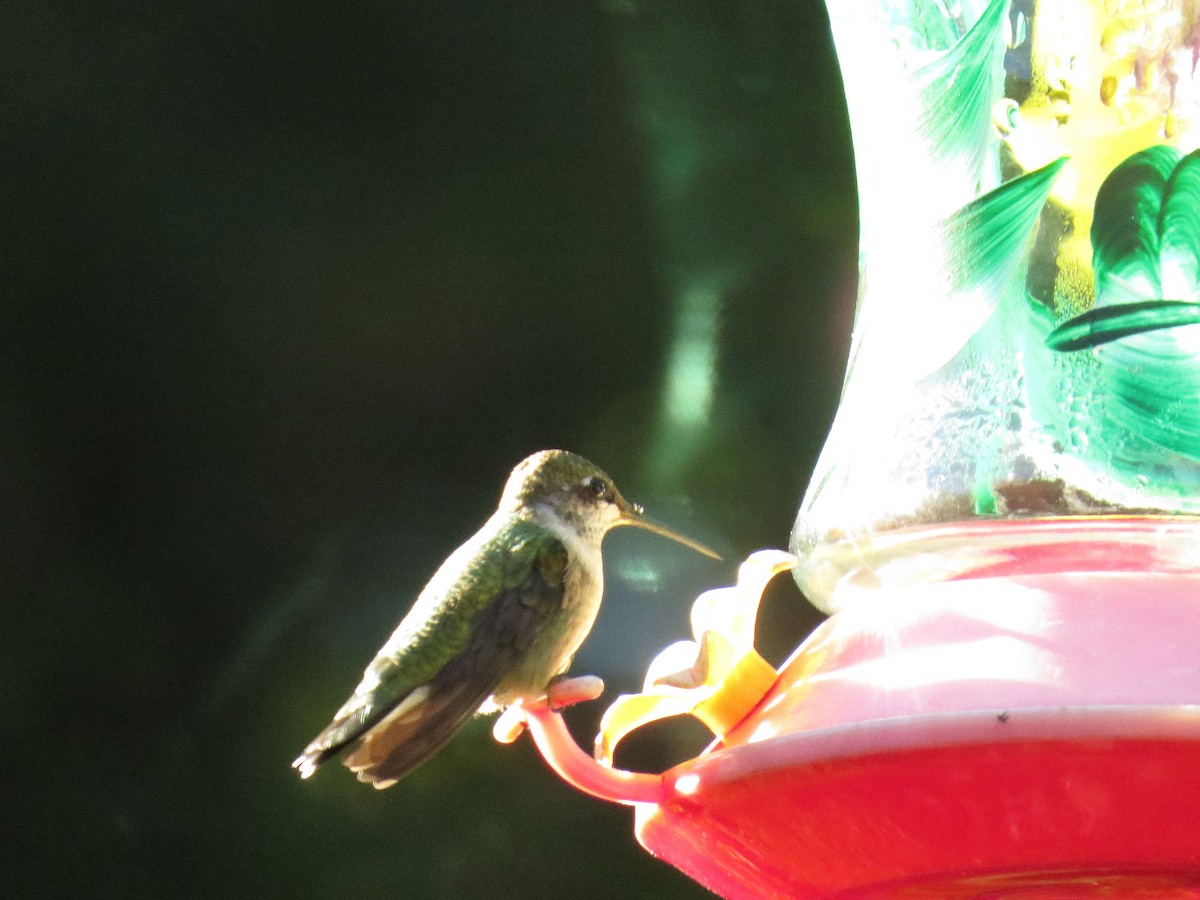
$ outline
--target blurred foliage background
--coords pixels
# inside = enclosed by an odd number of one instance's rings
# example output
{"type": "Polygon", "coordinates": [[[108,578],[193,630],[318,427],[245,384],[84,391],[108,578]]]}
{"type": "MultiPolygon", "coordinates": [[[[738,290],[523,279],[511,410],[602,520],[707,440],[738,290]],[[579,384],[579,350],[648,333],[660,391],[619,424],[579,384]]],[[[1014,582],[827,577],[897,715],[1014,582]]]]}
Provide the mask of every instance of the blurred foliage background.
{"type": "MultiPolygon", "coordinates": [[[[435,566],[488,516],[510,467],[534,449],[561,445],[593,458],[654,516],[720,549],[727,562],[713,563],[646,533],[617,533],[606,542],[607,604],[574,669],[604,676],[612,694],[636,688],[653,653],[688,633],[687,610],[699,590],[732,582],[737,561],[760,546],[785,546],[795,509],[836,405],[853,309],[856,209],[844,107],[824,9],[817,0],[585,0],[181,2],[41,2],[6,6],[0,33],[0,156],[5,217],[0,450],[4,571],[0,717],[11,760],[4,770],[5,891],[13,896],[700,897],[704,891],[636,846],[630,811],[579,795],[551,775],[526,740],[501,748],[479,720],[440,757],[393,789],[376,793],[334,766],[302,784],[288,764],[340,703],[435,566]]],[[[793,586],[783,582],[768,597],[759,636],[768,657],[779,663],[817,620],[793,586]]],[[[631,741],[619,764],[661,769],[700,750],[703,732],[680,724],[631,741]]],[[[580,740],[589,744],[604,701],[569,713],[580,740]]]]}

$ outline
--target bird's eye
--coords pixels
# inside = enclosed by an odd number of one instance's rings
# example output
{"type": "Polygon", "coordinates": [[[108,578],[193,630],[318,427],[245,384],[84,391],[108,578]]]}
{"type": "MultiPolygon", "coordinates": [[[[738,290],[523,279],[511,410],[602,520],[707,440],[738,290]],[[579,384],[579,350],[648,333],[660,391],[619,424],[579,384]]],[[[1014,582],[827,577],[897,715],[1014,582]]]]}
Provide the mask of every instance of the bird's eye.
{"type": "Polygon", "coordinates": [[[609,491],[609,487],[607,483],[604,479],[597,477],[592,477],[586,482],[585,486],[597,499],[606,497],[609,491]]]}

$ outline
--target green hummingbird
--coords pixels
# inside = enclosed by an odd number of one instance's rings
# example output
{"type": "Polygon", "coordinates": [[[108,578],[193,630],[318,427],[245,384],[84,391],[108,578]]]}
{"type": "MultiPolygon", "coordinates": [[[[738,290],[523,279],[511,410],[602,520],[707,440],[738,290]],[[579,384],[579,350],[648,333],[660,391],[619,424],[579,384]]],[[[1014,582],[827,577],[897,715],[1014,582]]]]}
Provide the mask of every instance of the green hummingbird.
{"type": "Polygon", "coordinates": [[[516,466],[507,481],[497,509],[479,531],[446,559],[365,671],[359,686],[322,731],[292,764],[305,779],[330,758],[338,757],[361,780],[381,789],[392,785],[438,752],[478,712],[491,712],[545,695],[550,684],[565,671],[593,625],[603,594],[601,542],[609,528],[632,525],[657,533],[718,559],[710,549],[645,518],[640,507],[625,500],[602,469],[578,455],[558,449],[533,454],[516,466]]]}

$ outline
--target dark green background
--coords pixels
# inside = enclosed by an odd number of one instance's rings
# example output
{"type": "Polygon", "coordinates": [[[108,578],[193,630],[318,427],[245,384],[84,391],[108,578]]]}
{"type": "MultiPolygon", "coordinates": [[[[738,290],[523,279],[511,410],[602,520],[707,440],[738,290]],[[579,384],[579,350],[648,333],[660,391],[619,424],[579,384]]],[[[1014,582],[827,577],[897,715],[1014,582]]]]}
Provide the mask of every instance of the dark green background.
{"type": "MultiPolygon", "coordinates": [[[[854,284],[855,201],[843,103],[823,6],[813,0],[742,2],[607,1],[54,3],[40,0],[0,14],[0,156],[4,214],[0,447],[4,610],[0,631],[4,892],[12,896],[687,897],[705,892],[636,846],[630,811],[581,796],[551,775],[526,740],[500,748],[479,721],[433,762],[391,790],[376,793],[334,766],[303,784],[287,765],[335,709],[437,563],[487,517],[510,467],[532,450],[560,445],[592,457],[655,516],[719,548],[727,562],[714,564],[646,533],[618,533],[607,541],[608,601],[574,669],[604,675],[612,692],[635,689],[654,651],[687,634],[687,607],[698,590],[731,582],[737,561],[758,547],[783,545],[836,402],[848,339],[854,284]],[[683,428],[663,413],[673,345],[690,326],[685,298],[696,284],[716,284],[720,303],[709,327],[716,388],[704,419],[683,428]]],[[[789,582],[768,597],[759,642],[778,663],[817,619],[789,582]]],[[[678,726],[631,739],[621,765],[664,768],[703,746],[701,731],[678,726]]],[[[605,701],[569,714],[580,740],[588,743],[605,701]]]]}

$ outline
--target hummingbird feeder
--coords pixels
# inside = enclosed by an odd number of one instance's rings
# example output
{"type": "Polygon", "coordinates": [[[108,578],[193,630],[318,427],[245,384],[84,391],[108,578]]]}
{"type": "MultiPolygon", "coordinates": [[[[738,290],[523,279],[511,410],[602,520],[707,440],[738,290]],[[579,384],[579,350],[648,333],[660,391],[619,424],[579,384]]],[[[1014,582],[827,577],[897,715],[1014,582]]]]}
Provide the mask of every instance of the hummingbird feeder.
{"type": "Polygon", "coordinates": [[[635,807],[637,837],[648,850],[723,896],[783,898],[1200,897],[1200,400],[1200,4],[1193,0],[839,0],[827,4],[848,100],[861,207],[860,289],[843,399],[798,515],[789,552],[763,550],[742,564],[737,587],[706,593],[692,609],[693,640],[668,647],[652,664],[642,693],[618,699],[605,716],[594,759],[581,751],[549,708],[522,711],[542,752],[559,774],[585,791],[635,807]],[[829,617],[776,672],[752,647],[756,603],[767,581],[786,570],[829,617]],[[717,738],[701,755],[658,775],[612,769],[612,752],[625,733],[654,718],[694,714],[717,738]]]}

